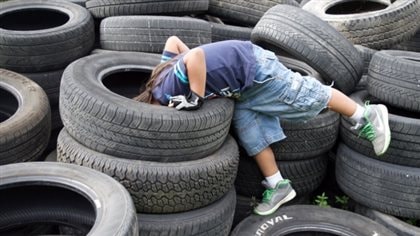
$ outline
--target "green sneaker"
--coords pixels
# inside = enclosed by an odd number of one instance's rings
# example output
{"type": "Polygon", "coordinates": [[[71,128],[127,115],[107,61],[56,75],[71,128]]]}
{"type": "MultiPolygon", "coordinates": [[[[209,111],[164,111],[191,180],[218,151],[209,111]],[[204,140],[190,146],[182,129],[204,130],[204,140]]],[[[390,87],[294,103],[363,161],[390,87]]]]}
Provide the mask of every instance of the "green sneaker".
{"type": "Polygon", "coordinates": [[[387,107],[381,104],[377,105],[369,105],[369,102],[365,102],[365,107],[366,109],[364,115],[366,122],[360,130],[359,135],[360,136],[372,142],[375,153],[378,156],[383,155],[387,150],[389,146],[391,138],[391,134],[389,126],[388,113],[387,107]]]}
{"type": "Polygon", "coordinates": [[[261,215],[269,215],[276,211],[281,205],[291,200],[296,196],[296,192],[291,186],[289,180],[286,179],[278,182],[275,188],[269,188],[264,191],[263,196],[262,202],[254,208],[254,213],[261,215]]]}

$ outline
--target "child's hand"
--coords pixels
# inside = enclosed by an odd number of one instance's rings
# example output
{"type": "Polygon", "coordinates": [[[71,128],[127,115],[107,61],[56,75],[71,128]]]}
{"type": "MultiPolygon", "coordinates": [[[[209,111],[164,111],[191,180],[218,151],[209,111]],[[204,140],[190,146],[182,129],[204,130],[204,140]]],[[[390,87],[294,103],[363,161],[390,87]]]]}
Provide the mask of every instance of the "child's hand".
{"type": "Polygon", "coordinates": [[[193,92],[192,92],[187,96],[189,97],[185,97],[184,95],[173,96],[171,97],[169,102],[168,107],[174,107],[174,105],[177,110],[196,110],[200,108],[204,100],[203,98],[193,92]]]}

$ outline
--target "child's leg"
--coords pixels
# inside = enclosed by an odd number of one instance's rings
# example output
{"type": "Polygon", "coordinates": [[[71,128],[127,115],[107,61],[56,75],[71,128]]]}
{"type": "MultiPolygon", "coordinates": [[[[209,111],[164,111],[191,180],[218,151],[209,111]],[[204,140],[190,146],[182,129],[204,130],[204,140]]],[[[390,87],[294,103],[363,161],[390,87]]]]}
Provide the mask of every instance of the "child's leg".
{"type": "Polygon", "coordinates": [[[259,167],[265,178],[264,182],[267,188],[264,193],[262,202],[254,209],[254,213],[261,215],[266,215],[271,214],[279,208],[283,204],[293,199],[296,195],[296,193],[289,183],[289,180],[284,180],[280,173],[276,163],[274,154],[270,147],[265,148],[254,157],[259,167]]]}
{"type": "Polygon", "coordinates": [[[386,106],[382,105],[369,105],[365,108],[356,103],[350,98],[341,92],[333,88],[332,89],[331,97],[328,103],[329,108],[334,111],[346,116],[356,123],[355,129],[361,128],[360,134],[372,142],[376,155],[381,155],[385,153],[390,143],[391,136],[388,121],[388,112],[386,106]]]}

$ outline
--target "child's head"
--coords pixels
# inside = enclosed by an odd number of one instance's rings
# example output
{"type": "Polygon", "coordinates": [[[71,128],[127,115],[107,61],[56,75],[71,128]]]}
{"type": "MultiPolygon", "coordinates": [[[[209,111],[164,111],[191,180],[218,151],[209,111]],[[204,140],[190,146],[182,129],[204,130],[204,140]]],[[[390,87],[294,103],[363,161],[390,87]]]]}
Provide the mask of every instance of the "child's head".
{"type": "Polygon", "coordinates": [[[146,84],[144,91],[140,90],[140,94],[132,99],[134,99],[134,100],[151,104],[153,99],[152,90],[162,81],[158,79],[162,71],[163,71],[168,67],[172,66],[174,62],[173,58],[172,60],[167,61],[159,64],[154,68],[151,74],[150,78],[146,84]]]}

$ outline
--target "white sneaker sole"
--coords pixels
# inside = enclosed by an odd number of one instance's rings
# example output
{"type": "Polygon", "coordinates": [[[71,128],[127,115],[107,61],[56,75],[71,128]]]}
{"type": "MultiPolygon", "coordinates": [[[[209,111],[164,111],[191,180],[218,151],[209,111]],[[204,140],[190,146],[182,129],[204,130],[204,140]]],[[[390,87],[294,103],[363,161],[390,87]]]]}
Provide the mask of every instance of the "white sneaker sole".
{"type": "Polygon", "coordinates": [[[271,209],[267,211],[262,212],[256,211],[254,208],[254,213],[260,215],[269,215],[273,213],[283,204],[293,199],[296,195],[296,194],[295,190],[291,189],[293,190],[284,198],[271,209]]]}
{"type": "Polygon", "coordinates": [[[391,135],[389,125],[388,111],[385,105],[380,105],[378,106],[381,111],[382,114],[384,114],[382,121],[383,125],[384,123],[385,134],[384,132],[385,138],[385,144],[381,152],[375,154],[378,156],[383,155],[387,150],[389,146],[391,138],[391,135]],[[385,122],[386,121],[388,122],[385,122]]]}

